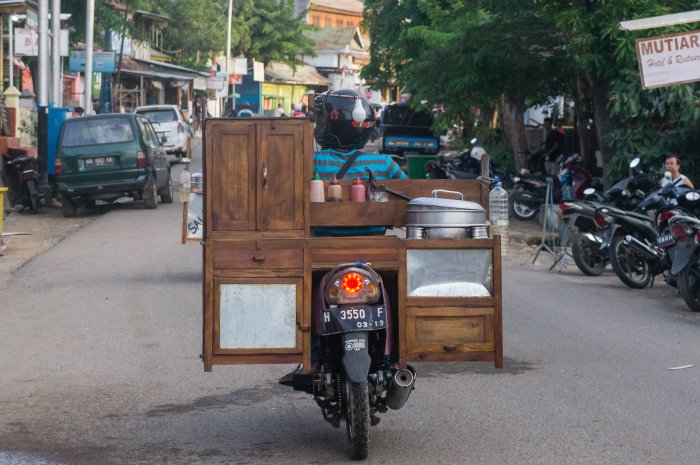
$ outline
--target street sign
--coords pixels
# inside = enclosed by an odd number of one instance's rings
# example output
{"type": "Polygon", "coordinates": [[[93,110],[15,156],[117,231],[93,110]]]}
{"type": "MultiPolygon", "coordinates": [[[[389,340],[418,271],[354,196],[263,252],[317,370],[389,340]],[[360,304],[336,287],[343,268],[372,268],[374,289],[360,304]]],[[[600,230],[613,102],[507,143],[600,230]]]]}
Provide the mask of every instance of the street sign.
{"type": "MultiPolygon", "coordinates": [[[[93,52],[93,73],[114,73],[116,70],[116,56],[115,52],[93,52]]],[[[69,63],[69,71],[74,72],[84,72],[86,64],[86,51],[74,51],[70,54],[69,63]]]]}
{"type": "Polygon", "coordinates": [[[641,78],[642,88],[646,89],[700,81],[700,31],[693,31],[684,33],[640,39],[636,40],[636,47],[641,78]]]}
{"type": "Polygon", "coordinates": [[[207,88],[207,78],[203,76],[195,77],[193,81],[193,89],[196,90],[206,90],[207,88]]]}
{"type": "MultiPolygon", "coordinates": [[[[14,36],[14,54],[18,56],[38,56],[39,46],[39,35],[37,31],[26,28],[13,28],[14,36]]],[[[69,31],[63,28],[60,32],[60,56],[69,56],[69,31]]],[[[51,47],[50,42],[51,38],[49,38],[49,47],[51,47]]]]}

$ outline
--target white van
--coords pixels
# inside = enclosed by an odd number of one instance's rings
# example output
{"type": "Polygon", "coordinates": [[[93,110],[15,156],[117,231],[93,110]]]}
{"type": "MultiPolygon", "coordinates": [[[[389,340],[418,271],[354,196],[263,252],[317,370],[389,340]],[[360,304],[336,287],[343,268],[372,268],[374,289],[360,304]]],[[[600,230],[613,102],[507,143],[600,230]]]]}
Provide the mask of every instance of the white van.
{"type": "Polygon", "coordinates": [[[149,119],[158,135],[161,140],[165,136],[165,142],[164,147],[169,154],[174,154],[180,158],[186,157],[187,148],[190,136],[187,123],[180,109],[177,105],[149,105],[145,106],[137,107],[134,112],[144,116],[149,119]]]}

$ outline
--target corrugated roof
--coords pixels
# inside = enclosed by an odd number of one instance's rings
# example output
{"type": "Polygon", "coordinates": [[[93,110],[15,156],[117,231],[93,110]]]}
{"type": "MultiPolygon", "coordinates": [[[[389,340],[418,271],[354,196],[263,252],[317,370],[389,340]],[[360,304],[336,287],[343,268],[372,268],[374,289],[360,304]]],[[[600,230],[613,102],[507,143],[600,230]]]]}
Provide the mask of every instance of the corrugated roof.
{"type": "Polygon", "coordinates": [[[336,10],[341,10],[356,13],[362,14],[364,6],[362,1],[358,0],[309,0],[309,5],[312,9],[315,4],[321,7],[330,8],[336,10]]]}
{"type": "Polygon", "coordinates": [[[284,63],[275,62],[268,64],[265,68],[265,80],[271,82],[296,84],[317,85],[325,86],[330,84],[330,81],[316,71],[315,67],[304,64],[300,64],[296,66],[296,70],[294,70],[288,65],[284,63]]]}
{"type": "Polygon", "coordinates": [[[145,60],[139,60],[126,56],[123,57],[122,72],[128,74],[153,77],[163,79],[168,79],[191,80],[200,75],[207,75],[203,73],[179,66],[145,60]]]}
{"type": "Polygon", "coordinates": [[[304,33],[314,44],[315,51],[343,51],[347,45],[352,51],[364,51],[361,45],[355,40],[356,34],[359,36],[358,29],[352,25],[348,27],[336,27],[322,28],[314,30],[308,30],[304,33]]]}

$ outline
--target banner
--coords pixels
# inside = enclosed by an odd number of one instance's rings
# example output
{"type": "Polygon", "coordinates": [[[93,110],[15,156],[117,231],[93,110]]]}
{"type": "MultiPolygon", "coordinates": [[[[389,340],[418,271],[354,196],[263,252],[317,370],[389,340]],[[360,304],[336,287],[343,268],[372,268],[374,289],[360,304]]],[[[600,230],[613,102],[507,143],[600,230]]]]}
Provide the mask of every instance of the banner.
{"type": "Polygon", "coordinates": [[[694,31],[685,33],[641,39],[637,39],[636,45],[642,88],[646,89],[700,81],[700,31],[694,31]]]}
{"type": "Polygon", "coordinates": [[[242,75],[248,75],[248,62],[246,58],[233,58],[233,68],[229,71],[233,74],[242,75]]]}
{"type": "MultiPolygon", "coordinates": [[[[14,28],[14,54],[18,56],[38,56],[39,44],[39,36],[38,32],[27,28],[14,28]]],[[[69,31],[66,29],[61,29],[60,34],[60,56],[64,57],[69,56],[69,31]]],[[[51,47],[51,37],[49,37],[49,47],[51,47]]]]}
{"type": "Polygon", "coordinates": [[[259,82],[263,82],[265,78],[264,75],[264,63],[262,62],[253,61],[253,80],[259,82]]]}

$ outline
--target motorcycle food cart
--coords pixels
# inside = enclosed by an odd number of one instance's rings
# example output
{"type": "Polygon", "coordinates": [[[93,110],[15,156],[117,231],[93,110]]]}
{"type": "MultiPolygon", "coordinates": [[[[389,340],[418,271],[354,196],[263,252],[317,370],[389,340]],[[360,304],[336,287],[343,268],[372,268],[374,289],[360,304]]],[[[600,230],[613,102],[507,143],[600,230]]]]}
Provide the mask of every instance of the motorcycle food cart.
{"type": "MultiPolygon", "coordinates": [[[[208,119],[204,129],[204,201],[203,358],[205,371],[212,371],[214,365],[245,364],[300,364],[298,370],[279,382],[313,394],[327,421],[338,427],[339,419],[346,419],[351,458],[361,459],[366,456],[366,438],[353,438],[364,425],[347,419],[358,413],[340,409],[344,398],[350,404],[353,394],[329,373],[318,374],[318,322],[316,286],[340,264],[356,269],[368,265],[381,277],[381,288],[394,319],[373,324],[389,325],[390,336],[381,370],[369,375],[369,395],[373,426],[378,420],[373,414],[402,406],[412,388],[416,373],[409,362],[492,361],[499,369],[503,364],[500,237],[490,238],[424,239],[425,233],[410,234],[415,240],[392,236],[314,237],[313,227],[373,226],[406,227],[407,201],[390,195],[389,202],[349,202],[351,181],[342,181],[344,202],[310,203],[309,188],[313,173],[313,124],[307,119],[257,118],[253,119],[208,119]],[[454,291],[444,281],[446,276],[477,291],[454,291]],[[420,291],[441,288],[438,294],[420,291]],[[397,383],[405,389],[397,395],[397,383]]],[[[488,187],[475,180],[384,180],[386,187],[412,198],[429,197],[435,188],[463,193],[464,201],[472,201],[488,208],[488,187]]],[[[345,338],[346,351],[357,349],[358,340],[345,338]]],[[[358,306],[362,313],[378,307],[358,306]]]]}

